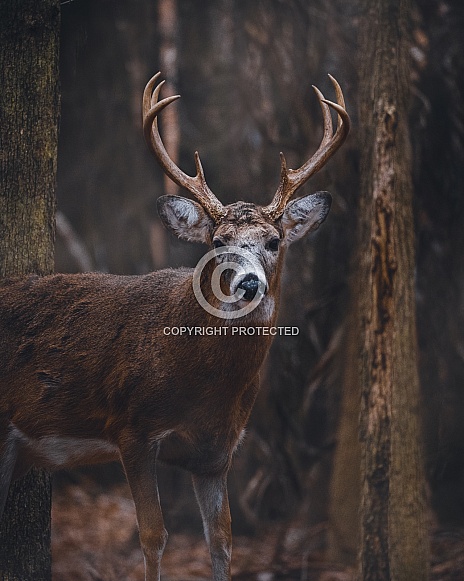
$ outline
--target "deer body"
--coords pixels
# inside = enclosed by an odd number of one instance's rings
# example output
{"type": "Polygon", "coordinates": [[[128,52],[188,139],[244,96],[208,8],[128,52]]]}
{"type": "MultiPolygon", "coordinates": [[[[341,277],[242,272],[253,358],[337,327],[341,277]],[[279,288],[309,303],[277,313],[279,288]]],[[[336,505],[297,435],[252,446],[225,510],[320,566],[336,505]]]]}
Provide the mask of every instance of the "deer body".
{"type": "Polygon", "coordinates": [[[191,192],[198,202],[178,196],[162,196],[157,203],[162,222],[181,239],[206,243],[211,248],[202,269],[168,269],[141,276],[121,276],[98,274],[35,276],[8,279],[0,284],[0,518],[11,481],[25,473],[34,464],[52,469],[121,459],[135,504],[147,581],[159,581],[161,557],[167,538],[160,506],[156,477],[156,460],[190,470],[211,555],[214,581],[230,581],[231,532],[226,480],[231,461],[256,397],[259,384],[259,371],[270,346],[272,335],[227,333],[233,322],[243,327],[272,327],[276,321],[283,258],[288,245],[320,225],[330,209],[330,195],[323,191],[288,202],[294,191],[319,169],[344,140],[350,126],[340,87],[334,80],[338,105],[325,100],[318,91],[324,118],[324,137],[317,153],[298,170],[287,170],[283,155],[281,183],[270,206],[262,207],[241,201],[224,207],[206,185],[200,161],[196,153],[197,176],[186,176],[169,158],[157,130],[157,114],[177,97],[158,100],[161,84],[154,88],[156,74],[145,89],[143,102],[145,136],[163,169],[174,181],[191,192]],[[178,334],[171,331],[183,327],[219,330],[211,334],[178,334]],[[337,130],[333,136],[329,105],[340,115],[337,130]]]}
{"type": "MultiPolygon", "coordinates": [[[[51,469],[106,460],[108,455],[117,458],[122,439],[134,436],[155,444],[163,440],[170,443],[160,448],[160,458],[193,471],[206,472],[217,444],[221,471],[225,468],[251,408],[258,371],[267,350],[270,338],[235,336],[223,333],[214,336],[166,334],[166,329],[188,326],[201,328],[218,326],[222,322],[206,314],[193,297],[191,269],[161,271],[137,277],[98,274],[37,276],[8,281],[0,287],[0,342],[3,364],[0,369],[0,413],[17,433],[24,456],[51,469]],[[205,461],[192,451],[211,446],[205,461]],[[185,454],[179,452],[182,442],[187,449],[185,454]],[[182,308],[186,303],[192,306],[188,313],[182,308]],[[58,451],[46,450],[47,442],[58,451]],[[224,434],[224,426],[230,426],[230,434],[224,434]],[[211,408],[218,412],[212,417],[211,408]]],[[[262,322],[269,325],[273,319],[262,322]]]]}

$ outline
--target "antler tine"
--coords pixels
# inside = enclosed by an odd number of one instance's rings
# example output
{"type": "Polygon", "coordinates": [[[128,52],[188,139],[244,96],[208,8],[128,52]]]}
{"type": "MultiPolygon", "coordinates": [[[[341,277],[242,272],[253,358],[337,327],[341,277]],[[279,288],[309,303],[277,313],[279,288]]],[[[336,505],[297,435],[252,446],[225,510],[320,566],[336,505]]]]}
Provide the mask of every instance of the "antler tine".
{"type": "MultiPolygon", "coordinates": [[[[334,87],[336,92],[336,96],[338,105],[342,107],[345,111],[346,109],[345,102],[343,93],[341,88],[339,84],[336,80],[332,75],[328,74],[329,77],[334,87]]],[[[342,121],[342,117],[338,116],[337,128],[341,126],[342,121]]]]}
{"type": "Polygon", "coordinates": [[[185,174],[170,158],[165,148],[159,133],[157,119],[158,114],[168,105],[179,98],[179,95],[168,97],[158,101],[159,95],[165,80],[155,85],[160,76],[159,72],[150,79],[145,88],[142,101],[143,121],[143,130],[146,142],[164,171],[176,184],[188,190],[198,201],[216,223],[225,215],[225,208],[209,188],[206,182],[198,153],[195,151],[195,162],[197,173],[194,177],[185,174]]]}
{"type": "Polygon", "coordinates": [[[330,74],[329,76],[336,91],[337,103],[327,100],[318,88],[313,86],[319,101],[323,116],[324,128],[322,140],[318,149],[309,160],[298,169],[287,169],[285,158],[281,152],[281,177],[279,186],[272,202],[262,211],[274,220],[281,216],[289,200],[296,190],[300,187],[313,175],[323,167],[345,140],[350,130],[350,119],[345,107],[345,103],[343,93],[339,84],[330,74]],[[330,108],[334,109],[338,115],[337,128],[334,135],[330,108]]]}
{"type": "Polygon", "coordinates": [[[151,107],[151,98],[153,91],[154,85],[161,74],[161,72],[158,72],[150,79],[146,85],[143,93],[142,104],[143,119],[145,119],[146,114],[147,114],[151,107]]]}
{"type": "Polygon", "coordinates": [[[322,112],[323,116],[323,126],[324,124],[323,137],[319,149],[323,148],[331,139],[333,136],[333,131],[332,118],[329,105],[327,104],[324,96],[320,90],[314,85],[311,86],[317,95],[322,112]]]}

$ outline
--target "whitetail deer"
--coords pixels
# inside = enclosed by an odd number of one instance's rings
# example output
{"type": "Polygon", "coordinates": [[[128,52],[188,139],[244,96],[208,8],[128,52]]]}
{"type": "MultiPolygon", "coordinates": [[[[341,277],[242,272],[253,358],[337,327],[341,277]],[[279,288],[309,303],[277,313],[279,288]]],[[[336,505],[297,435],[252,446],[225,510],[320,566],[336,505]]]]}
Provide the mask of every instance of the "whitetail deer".
{"type": "Polygon", "coordinates": [[[50,469],[121,459],[135,503],[147,581],[159,581],[161,556],[167,539],[159,501],[155,465],[158,460],[190,470],[211,555],[214,581],[230,580],[231,535],[226,480],[232,457],[253,405],[258,390],[259,372],[273,335],[187,334],[166,333],[167,327],[214,328],[229,326],[240,309],[242,327],[275,325],[284,252],[289,244],[320,225],[329,211],[331,196],[323,191],[288,202],[293,193],[325,164],[346,138],[350,124],[341,89],[333,78],[338,103],[328,102],[316,88],[324,119],[323,139],[317,152],[299,170],[288,169],[282,154],[280,184],[272,202],[266,208],[240,201],[224,207],[208,188],[198,154],[195,153],[197,176],[189,177],[176,166],[165,151],[157,126],[157,114],[179,96],[158,100],[162,82],[155,86],[159,73],[148,82],[143,97],[144,134],[161,167],[174,182],[188,190],[198,201],[176,196],[163,196],[157,201],[162,222],[180,238],[209,244],[215,254],[195,279],[205,301],[216,310],[213,315],[195,299],[193,268],[166,269],[143,276],[118,276],[94,273],[73,275],[29,276],[4,280],[0,286],[0,516],[11,480],[25,473],[32,464],[50,469]],[[221,301],[212,289],[216,269],[222,267],[220,290],[226,298],[221,301]],[[339,114],[334,134],[329,106],[339,114]],[[259,295],[253,309],[246,308],[259,295]],[[237,267],[229,266],[232,257],[237,267]]]}

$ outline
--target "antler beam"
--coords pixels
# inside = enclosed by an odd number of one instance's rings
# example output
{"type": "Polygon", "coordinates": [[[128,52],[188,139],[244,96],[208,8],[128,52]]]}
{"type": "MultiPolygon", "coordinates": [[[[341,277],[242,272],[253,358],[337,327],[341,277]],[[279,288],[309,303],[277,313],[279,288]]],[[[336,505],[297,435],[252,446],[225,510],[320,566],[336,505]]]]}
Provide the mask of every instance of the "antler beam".
{"type": "Polygon", "coordinates": [[[194,177],[185,174],[172,160],[169,156],[160,137],[157,120],[158,114],[169,104],[178,99],[180,95],[171,96],[158,101],[160,92],[165,80],[154,86],[162,73],[158,72],[148,81],[143,94],[143,129],[145,138],[150,149],[166,174],[178,185],[188,190],[198,201],[213,219],[217,223],[225,214],[225,208],[212,192],[207,185],[198,152],[195,152],[195,161],[197,173],[194,177]]]}
{"type": "Polygon", "coordinates": [[[323,114],[324,128],[322,140],[318,149],[312,157],[297,170],[288,169],[284,155],[280,152],[281,162],[281,177],[279,186],[271,204],[263,208],[263,212],[271,218],[275,220],[281,216],[289,200],[296,190],[323,167],[345,140],[350,130],[350,119],[345,107],[345,103],[343,93],[339,84],[330,74],[329,76],[336,91],[337,103],[327,100],[318,88],[313,86],[319,100],[323,114]],[[338,115],[337,129],[334,135],[330,108],[334,109],[338,115]]]}

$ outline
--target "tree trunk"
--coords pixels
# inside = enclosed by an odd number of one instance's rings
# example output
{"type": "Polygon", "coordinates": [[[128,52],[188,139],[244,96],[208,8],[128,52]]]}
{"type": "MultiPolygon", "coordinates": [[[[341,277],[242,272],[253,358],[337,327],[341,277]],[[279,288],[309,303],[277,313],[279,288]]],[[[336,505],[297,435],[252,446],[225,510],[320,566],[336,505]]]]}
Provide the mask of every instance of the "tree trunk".
{"type": "MultiPolygon", "coordinates": [[[[0,132],[0,277],[36,272],[43,275],[53,271],[55,187],[59,105],[58,64],[60,8],[58,0],[3,0],[0,5],[0,132]]],[[[33,470],[25,477],[12,485],[0,527],[0,575],[2,580],[41,581],[51,579],[50,532],[50,511],[51,497],[50,478],[45,472],[33,470]]]]}
{"type": "Polygon", "coordinates": [[[409,83],[407,30],[410,20],[410,8],[407,0],[370,1],[364,0],[361,26],[360,93],[361,144],[363,144],[360,225],[361,234],[359,305],[361,352],[361,444],[362,454],[361,543],[360,576],[363,580],[425,580],[428,576],[428,547],[424,477],[419,414],[419,387],[417,367],[414,288],[414,238],[412,206],[411,160],[408,127],[408,87],[409,83]]]}
{"type": "MultiPolygon", "coordinates": [[[[162,77],[166,81],[161,98],[177,93],[178,62],[177,38],[178,32],[177,0],[158,0],[158,21],[160,40],[160,66],[162,77]]],[[[180,133],[178,110],[176,106],[170,106],[164,111],[163,120],[163,142],[169,155],[174,162],[179,165],[179,155],[180,133]]],[[[169,195],[179,195],[179,187],[165,174],[163,177],[165,193],[169,195]]]]}
{"type": "MultiPolygon", "coordinates": [[[[158,0],[158,27],[160,39],[159,58],[162,78],[166,80],[161,98],[177,94],[178,66],[178,19],[177,0],[158,0]]],[[[168,154],[175,164],[179,165],[180,132],[178,104],[168,107],[164,110],[161,124],[164,144],[168,154]]],[[[168,255],[167,240],[167,232],[160,220],[156,219],[151,222],[150,237],[150,246],[152,250],[152,258],[155,269],[166,267],[168,255]]],[[[164,173],[163,178],[163,193],[169,195],[179,195],[179,187],[164,173]]]]}

